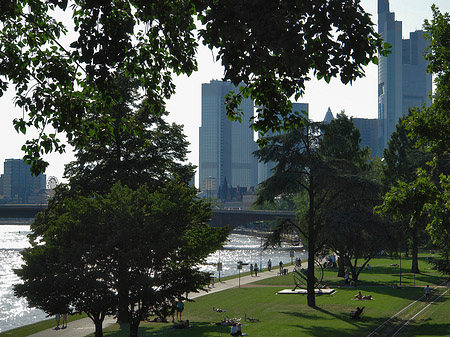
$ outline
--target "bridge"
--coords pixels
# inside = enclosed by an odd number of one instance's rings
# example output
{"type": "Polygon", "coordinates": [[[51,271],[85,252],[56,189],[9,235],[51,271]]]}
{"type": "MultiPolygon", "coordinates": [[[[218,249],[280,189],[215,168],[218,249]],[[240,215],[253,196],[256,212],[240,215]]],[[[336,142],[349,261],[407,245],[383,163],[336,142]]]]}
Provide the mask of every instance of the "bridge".
{"type": "Polygon", "coordinates": [[[282,219],[289,219],[295,222],[295,212],[291,211],[277,211],[255,210],[245,210],[213,209],[211,223],[216,226],[221,227],[229,225],[231,229],[233,229],[240,226],[244,226],[249,223],[253,222],[262,221],[272,221],[282,219]]]}
{"type": "MultiPolygon", "coordinates": [[[[212,212],[211,224],[218,227],[230,226],[231,229],[248,224],[248,223],[260,221],[271,221],[281,219],[286,219],[295,220],[295,212],[285,211],[248,210],[224,209],[213,209],[212,212]]],[[[46,204],[0,204],[0,218],[34,218],[38,212],[44,211],[47,206],[46,204]]]]}

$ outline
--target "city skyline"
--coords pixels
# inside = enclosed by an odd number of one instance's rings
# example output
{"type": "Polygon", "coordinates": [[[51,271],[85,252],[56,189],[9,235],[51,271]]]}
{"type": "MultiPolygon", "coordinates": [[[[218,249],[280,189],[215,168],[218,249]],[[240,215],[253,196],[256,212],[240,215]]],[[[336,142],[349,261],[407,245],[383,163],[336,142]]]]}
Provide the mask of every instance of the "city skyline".
{"type": "MultiPolygon", "coordinates": [[[[351,86],[341,85],[338,79],[332,79],[331,83],[327,84],[323,81],[312,80],[306,84],[306,93],[298,102],[308,103],[311,120],[323,120],[329,105],[334,114],[344,109],[349,116],[364,118],[377,118],[377,66],[369,65],[366,69],[366,78],[359,79],[351,86]]],[[[197,165],[199,157],[198,150],[198,131],[201,119],[201,83],[206,83],[213,79],[221,80],[222,72],[222,66],[214,61],[215,54],[200,44],[198,56],[199,70],[190,77],[185,76],[175,77],[174,82],[177,86],[177,92],[167,104],[167,109],[170,113],[168,121],[186,125],[184,131],[190,142],[188,160],[197,165]]],[[[417,29],[421,29],[425,18],[431,19],[431,4],[435,3],[444,12],[450,12],[450,2],[445,0],[430,1],[426,0],[416,0],[408,2],[408,6],[404,6],[404,0],[390,0],[390,11],[395,12],[396,20],[403,22],[403,38],[408,38],[409,33],[417,29]]],[[[0,162],[8,158],[21,158],[23,154],[20,149],[24,142],[32,136],[31,132],[25,136],[17,134],[12,125],[12,120],[17,117],[21,117],[24,113],[20,108],[14,107],[12,100],[12,87],[0,100],[3,109],[2,120],[2,151],[0,151],[0,162]]],[[[52,154],[46,157],[51,163],[46,172],[47,176],[55,176],[61,181],[64,165],[74,159],[70,151],[64,155],[52,154]]],[[[378,19],[377,14],[377,0],[362,0],[361,4],[365,10],[372,14],[372,21],[376,24],[378,19]]]]}

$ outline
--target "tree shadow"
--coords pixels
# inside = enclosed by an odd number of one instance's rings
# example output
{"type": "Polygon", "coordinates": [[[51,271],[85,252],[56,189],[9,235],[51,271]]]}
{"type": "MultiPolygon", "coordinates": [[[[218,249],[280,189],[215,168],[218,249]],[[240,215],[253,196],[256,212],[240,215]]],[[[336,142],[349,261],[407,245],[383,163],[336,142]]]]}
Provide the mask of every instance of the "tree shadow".
{"type": "MultiPolygon", "coordinates": [[[[172,336],[195,337],[205,335],[225,336],[229,335],[230,327],[222,325],[214,325],[204,322],[191,322],[191,328],[183,329],[172,329],[173,324],[161,323],[154,323],[158,325],[141,325],[138,330],[138,336],[162,336],[172,336]]],[[[122,324],[117,331],[104,331],[103,333],[104,337],[129,337],[129,325],[125,324],[122,324]]]]}

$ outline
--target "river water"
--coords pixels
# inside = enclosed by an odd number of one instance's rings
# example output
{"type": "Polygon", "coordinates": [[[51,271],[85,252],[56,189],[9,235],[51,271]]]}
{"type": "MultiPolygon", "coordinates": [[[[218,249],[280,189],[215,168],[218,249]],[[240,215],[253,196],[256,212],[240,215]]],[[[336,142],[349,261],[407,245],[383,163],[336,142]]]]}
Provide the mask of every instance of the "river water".
{"type": "MultiPolygon", "coordinates": [[[[12,285],[19,282],[19,278],[14,274],[13,269],[21,266],[22,262],[20,251],[24,248],[29,246],[27,238],[30,228],[28,225],[0,225],[0,332],[40,321],[47,317],[45,313],[39,310],[32,308],[28,308],[26,300],[22,298],[16,298],[13,293],[12,285]]],[[[277,268],[279,261],[287,263],[292,261],[291,253],[296,258],[301,258],[303,261],[306,257],[305,252],[297,247],[289,247],[285,246],[278,249],[261,250],[261,246],[262,240],[258,237],[235,234],[231,234],[227,243],[224,248],[208,257],[207,261],[207,265],[201,267],[202,270],[214,273],[215,277],[219,277],[216,265],[218,262],[222,262],[222,270],[219,276],[225,276],[237,274],[237,262],[252,263],[262,264],[264,268],[267,268],[267,261],[271,258],[273,267],[277,268]]],[[[242,268],[244,272],[249,270],[249,266],[247,265],[242,268]]]]}

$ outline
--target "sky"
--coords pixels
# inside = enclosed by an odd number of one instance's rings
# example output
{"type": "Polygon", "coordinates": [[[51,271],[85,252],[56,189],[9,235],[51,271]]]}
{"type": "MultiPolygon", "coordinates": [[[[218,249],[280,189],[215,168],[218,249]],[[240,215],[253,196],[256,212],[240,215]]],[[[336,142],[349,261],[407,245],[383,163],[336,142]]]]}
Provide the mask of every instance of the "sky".
{"type": "MultiPolygon", "coordinates": [[[[366,77],[357,80],[351,85],[342,85],[338,79],[334,79],[328,84],[323,81],[312,80],[307,82],[305,95],[297,101],[299,102],[309,103],[309,113],[312,120],[318,121],[323,119],[328,108],[335,114],[344,110],[347,115],[362,118],[377,118],[377,66],[372,64],[365,68],[366,77]]],[[[176,93],[167,103],[167,109],[170,113],[166,120],[184,125],[184,131],[190,143],[188,161],[198,166],[198,148],[199,128],[201,124],[201,83],[207,83],[212,79],[222,79],[223,69],[220,63],[214,62],[214,55],[210,50],[201,45],[198,51],[198,71],[189,77],[183,75],[174,78],[176,93]]],[[[12,119],[22,116],[22,110],[14,106],[12,99],[14,91],[10,90],[0,99],[1,112],[0,117],[0,173],[3,173],[3,161],[8,158],[23,158],[21,148],[25,141],[32,137],[32,133],[25,135],[20,135],[16,133],[12,125],[12,119]]],[[[436,4],[442,12],[450,12],[450,0],[390,0],[390,11],[395,13],[396,20],[402,21],[403,38],[408,38],[410,32],[422,28],[424,19],[431,19],[431,4],[436,4]]],[[[47,176],[55,176],[59,181],[63,181],[64,165],[75,159],[70,150],[66,154],[52,154],[44,157],[51,163],[46,172],[47,176]]],[[[372,15],[372,20],[376,25],[377,19],[377,0],[362,0],[361,4],[366,11],[372,15]]]]}

